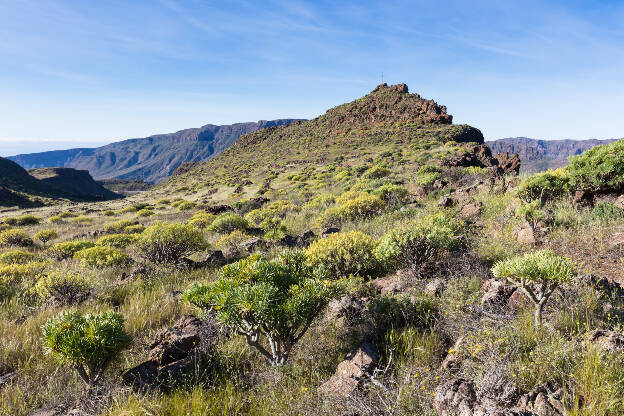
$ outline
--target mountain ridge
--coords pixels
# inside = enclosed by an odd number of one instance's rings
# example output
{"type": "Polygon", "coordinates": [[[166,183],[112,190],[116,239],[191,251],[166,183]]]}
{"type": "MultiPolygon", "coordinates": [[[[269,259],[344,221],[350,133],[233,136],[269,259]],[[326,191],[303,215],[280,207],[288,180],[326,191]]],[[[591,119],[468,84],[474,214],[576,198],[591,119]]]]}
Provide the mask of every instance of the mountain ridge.
{"type": "Polygon", "coordinates": [[[288,124],[298,119],[278,119],[223,125],[207,124],[201,127],[180,130],[174,133],[158,134],[142,138],[127,139],[96,148],[81,148],[15,155],[6,157],[27,169],[46,167],[69,167],[88,171],[96,179],[122,179],[126,180],[139,179],[151,182],[158,182],[171,175],[176,168],[184,162],[196,162],[210,158],[220,153],[237,140],[241,135],[264,128],[288,124]]]}
{"type": "Polygon", "coordinates": [[[547,140],[535,139],[524,137],[515,137],[511,138],[505,138],[486,142],[494,154],[497,153],[505,152],[518,154],[522,163],[521,171],[530,173],[549,169],[562,167],[568,164],[568,156],[578,155],[596,146],[608,144],[618,140],[616,139],[609,139],[601,140],[597,139],[575,140],[568,139],[560,140],[547,140]]]}

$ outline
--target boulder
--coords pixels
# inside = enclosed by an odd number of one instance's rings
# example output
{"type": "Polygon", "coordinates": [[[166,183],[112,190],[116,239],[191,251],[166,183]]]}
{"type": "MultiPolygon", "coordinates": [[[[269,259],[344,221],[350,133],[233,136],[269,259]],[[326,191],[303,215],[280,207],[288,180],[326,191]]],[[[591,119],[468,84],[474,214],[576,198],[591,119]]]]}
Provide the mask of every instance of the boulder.
{"type": "Polygon", "coordinates": [[[447,196],[442,196],[438,201],[438,207],[442,207],[447,208],[452,206],[455,205],[456,201],[452,198],[450,196],[446,195],[447,196]]]}
{"type": "Polygon", "coordinates": [[[477,216],[481,213],[482,205],[484,205],[480,202],[474,202],[463,206],[458,216],[463,219],[467,220],[477,216]]]}
{"type": "Polygon", "coordinates": [[[425,293],[429,294],[431,296],[437,296],[441,295],[444,290],[446,286],[445,282],[442,279],[436,278],[427,283],[427,284],[424,289],[425,293]]]}
{"type": "Polygon", "coordinates": [[[566,414],[564,407],[561,401],[562,397],[561,389],[556,389],[551,385],[547,384],[538,387],[521,397],[518,401],[514,410],[539,416],[562,416],[566,414]]]}
{"type": "Polygon", "coordinates": [[[300,248],[304,248],[310,245],[312,241],[316,236],[314,232],[312,230],[308,230],[303,233],[303,234],[298,237],[297,236],[297,241],[296,245],[300,248]]]}
{"type": "Polygon", "coordinates": [[[207,357],[212,348],[218,343],[220,336],[219,330],[214,320],[203,321],[194,316],[186,315],[181,318],[171,327],[167,327],[157,332],[150,344],[150,352],[148,356],[148,360],[126,371],[122,376],[124,384],[129,385],[140,391],[145,391],[155,388],[159,388],[165,391],[172,385],[193,373],[199,362],[207,357]]]}
{"type": "Polygon", "coordinates": [[[266,247],[266,243],[262,238],[258,237],[254,237],[245,241],[240,244],[241,249],[251,254],[252,253],[256,251],[265,249],[266,247]]]}
{"type": "Polygon", "coordinates": [[[379,278],[375,279],[370,282],[372,286],[379,290],[382,295],[397,293],[403,292],[408,286],[407,280],[402,278],[396,274],[392,274],[384,277],[379,278]]]}
{"type": "Polygon", "coordinates": [[[516,288],[505,283],[505,282],[492,278],[487,280],[482,287],[483,294],[481,300],[481,305],[493,308],[502,308],[508,306],[508,300],[516,290],[516,288]]]}
{"type": "Polygon", "coordinates": [[[474,408],[477,402],[476,393],[472,382],[462,379],[456,379],[440,385],[436,388],[433,403],[434,408],[440,416],[472,416],[474,408]]]}
{"type": "Polygon", "coordinates": [[[500,170],[502,174],[518,174],[521,166],[521,161],[517,153],[510,156],[509,152],[503,152],[498,154],[493,157],[497,160],[497,165],[500,170]]]}
{"type": "Polygon", "coordinates": [[[232,207],[231,207],[227,205],[212,205],[214,206],[209,206],[204,208],[206,212],[216,215],[229,211],[232,211],[232,207]]]}
{"type": "Polygon", "coordinates": [[[624,194],[622,194],[615,200],[614,205],[621,209],[624,209],[624,194]]]}
{"type": "Polygon", "coordinates": [[[534,245],[538,242],[538,238],[536,233],[534,229],[529,225],[528,225],[514,229],[514,232],[519,243],[524,244],[534,245]]]}
{"type": "Polygon", "coordinates": [[[284,237],[280,238],[279,243],[282,247],[283,246],[290,248],[296,247],[298,239],[297,238],[290,235],[285,235],[284,237]]]}
{"type": "Polygon", "coordinates": [[[624,351],[624,336],[620,333],[614,331],[608,330],[593,330],[588,336],[589,340],[592,344],[596,345],[607,351],[612,352],[619,352],[624,351]]]}
{"type": "Polygon", "coordinates": [[[218,268],[228,263],[222,251],[220,250],[214,250],[204,256],[200,263],[202,267],[211,267],[218,268]]]}
{"type": "Polygon", "coordinates": [[[319,387],[319,394],[324,397],[337,399],[349,397],[359,388],[367,382],[379,359],[378,354],[373,345],[367,342],[363,342],[357,349],[352,350],[338,366],[333,376],[319,387]]]}
{"type": "Polygon", "coordinates": [[[328,235],[340,232],[340,228],[336,227],[326,227],[321,230],[321,237],[323,238],[328,236],[328,235]]]}

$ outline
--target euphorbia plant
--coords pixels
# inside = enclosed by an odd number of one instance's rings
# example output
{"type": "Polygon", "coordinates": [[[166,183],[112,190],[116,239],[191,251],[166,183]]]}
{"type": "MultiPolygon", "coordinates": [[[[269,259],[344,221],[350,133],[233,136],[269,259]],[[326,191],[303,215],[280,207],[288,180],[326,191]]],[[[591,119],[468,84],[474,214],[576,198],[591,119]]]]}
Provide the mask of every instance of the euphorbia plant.
{"type": "Polygon", "coordinates": [[[68,310],[48,319],[43,326],[43,345],[46,352],[51,354],[62,364],[68,364],[74,367],[80,377],[89,389],[96,385],[107,367],[131,342],[131,338],[124,330],[124,320],[121,314],[109,311],[96,314],[89,314],[83,315],[75,310],[68,310]]]}
{"type": "Polygon", "coordinates": [[[222,277],[216,281],[205,283],[196,283],[184,293],[185,300],[205,311],[214,311],[218,320],[245,338],[248,344],[260,352],[272,366],[279,366],[286,362],[294,345],[301,339],[315,318],[338,292],[335,283],[317,278],[306,264],[304,255],[299,251],[288,251],[281,254],[277,259],[271,260],[262,255],[254,255],[222,268],[222,277]]]}
{"type": "Polygon", "coordinates": [[[520,289],[535,304],[534,315],[534,324],[537,330],[541,327],[542,323],[543,308],[552,294],[560,285],[571,281],[576,274],[574,266],[569,260],[556,254],[550,250],[541,250],[506,259],[495,264],[492,270],[495,277],[506,279],[520,289]]]}

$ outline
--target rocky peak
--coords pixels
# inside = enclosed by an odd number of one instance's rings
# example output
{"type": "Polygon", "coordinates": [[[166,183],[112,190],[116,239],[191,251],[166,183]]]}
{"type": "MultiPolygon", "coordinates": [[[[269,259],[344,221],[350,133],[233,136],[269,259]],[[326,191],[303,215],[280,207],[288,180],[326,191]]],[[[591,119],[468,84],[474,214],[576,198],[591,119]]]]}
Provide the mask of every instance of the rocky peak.
{"type": "Polygon", "coordinates": [[[379,85],[370,93],[363,97],[352,102],[335,107],[327,111],[325,115],[319,117],[319,121],[332,129],[337,129],[346,127],[393,122],[409,122],[419,124],[452,124],[452,115],[447,114],[446,107],[438,104],[434,101],[422,98],[419,94],[410,93],[407,84],[388,85],[384,83],[379,85]]]}

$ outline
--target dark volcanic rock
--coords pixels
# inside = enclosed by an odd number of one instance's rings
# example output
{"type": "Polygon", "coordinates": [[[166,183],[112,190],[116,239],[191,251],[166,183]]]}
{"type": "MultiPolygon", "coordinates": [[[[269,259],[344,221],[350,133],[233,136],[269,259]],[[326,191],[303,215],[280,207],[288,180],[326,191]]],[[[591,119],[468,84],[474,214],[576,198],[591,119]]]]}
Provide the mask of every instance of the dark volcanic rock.
{"type": "Polygon", "coordinates": [[[219,341],[220,333],[218,328],[213,320],[203,321],[193,316],[187,315],[178,320],[174,326],[164,328],[155,335],[150,345],[150,352],[147,361],[125,372],[122,377],[125,384],[143,391],[157,387],[166,390],[172,385],[190,375],[197,367],[200,362],[206,359],[210,351],[219,341]]]}

